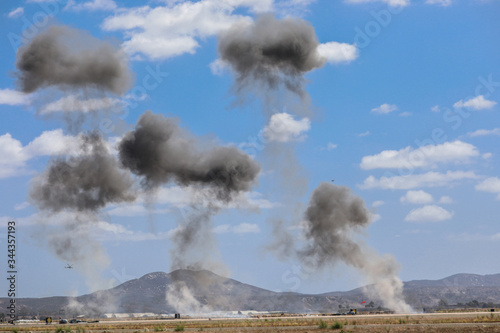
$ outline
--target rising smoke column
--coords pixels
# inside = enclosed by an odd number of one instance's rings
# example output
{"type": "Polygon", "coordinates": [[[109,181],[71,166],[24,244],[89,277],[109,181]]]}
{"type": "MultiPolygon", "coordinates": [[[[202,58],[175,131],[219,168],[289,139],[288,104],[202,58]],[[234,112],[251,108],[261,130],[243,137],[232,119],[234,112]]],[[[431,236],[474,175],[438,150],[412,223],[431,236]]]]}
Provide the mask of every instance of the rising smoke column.
{"type": "Polygon", "coordinates": [[[185,268],[208,269],[206,259],[215,249],[215,239],[213,238],[211,217],[217,213],[221,207],[220,204],[227,204],[239,193],[249,191],[260,171],[258,164],[249,156],[233,146],[217,146],[209,142],[203,142],[181,129],[175,121],[148,111],[140,117],[134,130],[126,134],[119,145],[119,156],[122,164],[141,178],[141,184],[146,191],[153,190],[164,184],[174,182],[182,187],[194,189],[197,195],[190,211],[184,214],[173,238],[174,248],[171,252],[173,269],[185,268]]]}
{"type": "MultiPolygon", "coordinates": [[[[306,265],[315,269],[321,269],[335,266],[337,262],[342,262],[357,269],[374,287],[369,292],[382,301],[385,306],[397,312],[406,313],[413,311],[403,300],[403,284],[398,277],[399,266],[392,256],[382,256],[355,237],[370,224],[372,217],[361,198],[353,195],[349,188],[322,182],[314,191],[304,215],[303,226],[303,235],[307,242],[301,249],[294,242],[291,237],[280,236],[275,244],[275,248],[281,249],[283,255],[295,255],[306,265]]],[[[286,234],[285,230],[278,230],[281,225],[276,225],[275,234],[286,234]]]]}
{"type": "Polygon", "coordinates": [[[260,90],[263,84],[265,90],[270,89],[274,92],[283,86],[303,99],[309,97],[304,89],[304,74],[316,68],[320,68],[326,63],[326,59],[320,56],[317,49],[319,45],[314,29],[309,23],[297,18],[276,19],[271,13],[259,16],[252,24],[236,24],[220,35],[218,42],[218,52],[222,61],[229,64],[236,74],[236,88],[239,93],[248,88],[260,90]]]}
{"type": "Polygon", "coordinates": [[[102,137],[96,131],[81,136],[82,140],[81,149],[73,156],[51,160],[46,170],[31,181],[29,195],[31,201],[42,211],[42,219],[39,223],[43,226],[47,223],[43,220],[61,219],[62,224],[60,228],[52,231],[48,230],[37,235],[59,259],[76,264],[75,268],[85,275],[89,289],[94,290],[109,286],[101,279],[100,274],[109,264],[109,259],[99,243],[92,238],[96,235],[96,226],[99,221],[99,210],[111,203],[132,202],[135,198],[134,184],[130,173],[120,167],[119,163],[114,156],[110,154],[102,137]]]}

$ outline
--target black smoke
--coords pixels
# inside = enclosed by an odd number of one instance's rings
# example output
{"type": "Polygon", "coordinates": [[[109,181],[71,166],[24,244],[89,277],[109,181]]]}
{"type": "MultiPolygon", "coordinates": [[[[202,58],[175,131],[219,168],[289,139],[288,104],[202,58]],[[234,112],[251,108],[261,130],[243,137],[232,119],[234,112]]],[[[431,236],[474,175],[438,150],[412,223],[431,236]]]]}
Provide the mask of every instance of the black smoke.
{"type": "Polygon", "coordinates": [[[123,165],[137,175],[143,177],[142,185],[147,189],[151,189],[172,181],[184,187],[190,185],[207,187],[213,190],[218,199],[227,202],[231,200],[234,194],[249,190],[259,174],[260,168],[256,162],[249,156],[233,146],[216,146],[210,143],[202,142],[180,128],[175,121],[148,111],[140,117],[134,131],[127,133],[119,145],[119,156],[123,165]]]}
{"type": "Polygon", "coordinates": [[[398,312],[408,313],[413,310],[405,302],[402,294],[403,284],[398,276],[399,266],[394,258],[390,256],[381,256],[375,250],[368,247],[359,236],[367,228],[373,218],[362,199],[354,195],[349,188],[328,183],[321,183],[313,192],[301,223],[302,229],[302,234],[306,244],[301,246],[301,242],[295,239],[283,226],[282,222],[275,222],[273,234],[276,236],[274,244],[269,248],[279,251],[282,256],[294,257],[300,260],[303,265],[315,269],[333,268],[339,263],[344,263],[358,270],[368,282],[373,284],[370,294],[380,300],[389,308],[398,312]]]}
{"type": "Polygon", "coordinates": [[[33,180],[30,189],[30,198],[40,209],[53,212],[58,212],[64,209],[82,212],[96,212],[110,203],[130,202],[135,200],[135,195],[133,189],[133,180],[129,172],[121,168],[116,158],[110,154],[102,137],[96,132],[92,132],[86,135],[82,135],[82,140],[81,152],[74,156],[52,160],[45,172],[33,180]]]}
{"type": "Polygon", "coordinates": [[[118,94],[126,92],[130,87],[132,79],[128,68],[126,56],[122,51],[111,44],[97,39],[80,30],[64,26],[52,26],[36,36],[27,44],[18,48],[16,65],[18,69],[18,78],[22,91],[30,93],[42,88],[53,86],[60,88],[93,88],[99,90],[103,90],[118,94]]]}
{"type": "Polygon", "coordinates": [[[272,14],[258,16],[255,22],[248,25],[236,24],[220,35],[218,43],[218,50],[221,60],[229,64],[236,73],[237,77],[237,88],[239,92],[247,87],[253,87],[264,84],[266,88],[276,89],[283,85],[287,89],[303,97],[307,95],[303,88],[304,82],[304,74],[316,68],[322,67],[327,60],[320,56],[317,50],[319,43],[313,27],[307,22],[297,18],[276,19],[272,14]]]}

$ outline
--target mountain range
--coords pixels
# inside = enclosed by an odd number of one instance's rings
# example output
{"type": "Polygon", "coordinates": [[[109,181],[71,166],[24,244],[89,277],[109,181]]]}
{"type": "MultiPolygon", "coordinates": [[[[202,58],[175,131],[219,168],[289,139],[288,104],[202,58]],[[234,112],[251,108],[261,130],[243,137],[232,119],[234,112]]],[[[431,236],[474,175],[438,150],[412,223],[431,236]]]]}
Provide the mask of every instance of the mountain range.
{"type": "MultiPolygon", "coordinates": [[[[21,298],[16,300],[18,315],[52,315],[63,314],[67,316],[84,314],[96,316],[106,313],[178,313],[221,311],[278,311],[299,313],[318,312],[334,313],[343,308],[361,307],[360,303],[366,301],[376,307],[381,305],[380,301],[368,299],[363,291],[370,286],[343,292],[331,292],[317,295],[288,292],[276,292],[267,290],[217,275],[207,270],[177,270],[170,273],[158,272],[146,274],[140,278],[131,280],[110,289],[76,297],[21,298]]],[[[465,304],[474,301],[476,305],[483,303],[488,306],[500,303],[500,274],[489,275],[457,274],[440,280],[417,280],[404,283],[404,296],[407,302],[416,309],[446,304],[465,304]]],[[[0,306],[5,310],[10,299],[0,297],[0,306]]]]}

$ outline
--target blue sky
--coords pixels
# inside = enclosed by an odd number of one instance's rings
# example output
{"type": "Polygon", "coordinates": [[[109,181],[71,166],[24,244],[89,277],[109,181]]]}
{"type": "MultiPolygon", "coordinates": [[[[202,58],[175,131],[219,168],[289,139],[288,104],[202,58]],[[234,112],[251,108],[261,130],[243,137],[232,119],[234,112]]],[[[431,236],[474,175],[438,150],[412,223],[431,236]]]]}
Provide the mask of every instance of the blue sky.
{"type": "MultiPolygon", "coordinates": [[[[181,126],[203,139],[236,146],[252,156],[263,167],[257,184],[233,206],[219,212],[213,223],[219,252],[212,255],[232,278],[268,289],[316,293],[354,288],[365,282],[355,271],[340,263],[332,269],[314,273],[293,260],[283,261],[266,249],[272,241],[270,218],[299,220],[313,190],[324,180],[348,187],[364,200],[373,214],[373,222],[360,237],[380,253],[393,255],[401,265],[400,277],[404,280],[441,278],[456,273],[494,274],[500,271],[495,255],[500,248],[500,163],[498,143],[500,132],[500,47],[499,0],[351,0],[337,1],[291,0],[111,1],[33,1],[1,3],[3,40],[0,85],[0,163],[2,242],[6,248],[7,220],[17,221],[18,292],[21,297],[81,294],[94,288],[84,268],[65,269],[66,262],[54,255],[42,240],[47,234],[60,232],[61,217],[42,217],[28,197],[31,179],[44,170],[51,159],[72,153],[79,135],[69,130],[60,111],[61,93],[21,93],[16,78],[16,50],[51,25],[68,25],[123,49],[135,79],[130,90],[107,101],[120,106],[121,113],[110,116],[97,111],[97,121],[86,123],[87,129],[97,125],[106,136],[111,147],[146,110],[177,118],[181,126]],[[306,89],[312,101],[304,110],[282,90],[269,106],[257,95],[235,106],[234,72],[217,58],[217,37],[234,23],[248,23],[264,12],[273,12],[278,18],[299,17],[314,26],[326,64],[305,74],[306,89]],[[287,163],[274,156],[273,146],[294,155],[293,171],[285,175],[287,163]],[[113,131],[103,130],[102,120],[110,120],[113,131]]],[[[189,191],[170,183],[158,192],[152,213],[143,198],[131,204],[105,206],[89,236],[102,250],[99,287],[115,285],[154,271],[169,271],[173,230],[191,202],[189,191]]],[[[81,114],[83,106],[73,104],[66,113],[81,114]]]]}

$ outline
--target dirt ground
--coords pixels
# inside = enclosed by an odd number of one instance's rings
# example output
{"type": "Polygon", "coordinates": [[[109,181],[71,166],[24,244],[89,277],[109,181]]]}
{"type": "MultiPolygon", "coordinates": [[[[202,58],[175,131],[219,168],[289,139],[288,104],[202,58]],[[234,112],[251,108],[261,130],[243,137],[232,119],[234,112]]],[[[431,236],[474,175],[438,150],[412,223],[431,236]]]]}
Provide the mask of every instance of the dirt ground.
{"type": "Polygon", "coordinates": [[[132,333],[185,331],[190,332],[202,331],[219,332],[250,332],[255,333],[284,332],[289,333],[302,332],[337,332],[341,333],[354,332],[380,333],[419,332],[444,332],[500,332],[500,314],[494,313],[476,313],[419,314],[399,315],[366,315],[344,316],[304,316],[261,318],[209,318],[172,320],[174,319],[160,320],[102,320],[98,323],[60,324],[34,324],[0,325],[0,333],[132,333]]]}

